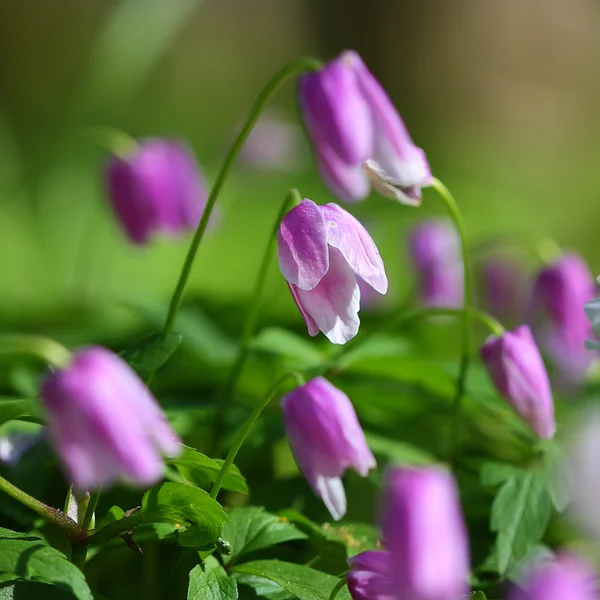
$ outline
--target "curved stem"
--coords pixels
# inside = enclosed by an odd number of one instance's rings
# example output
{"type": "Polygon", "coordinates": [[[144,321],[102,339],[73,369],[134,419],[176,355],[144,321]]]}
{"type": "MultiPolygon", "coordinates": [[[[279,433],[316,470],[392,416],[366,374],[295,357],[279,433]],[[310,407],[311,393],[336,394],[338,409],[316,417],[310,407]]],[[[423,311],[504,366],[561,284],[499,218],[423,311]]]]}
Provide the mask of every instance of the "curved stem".
{"type": "Polygon", "coordinates": [[[64,368],[70,363],[71,357],[71,353],[63,346],[54,340],[42,336],[21,334],[13,335],[0,335],[0,355],[28,355],[36,357],[58,368],[64,368]]]}
{"type": "Polygon", "coordinates": [[[255,283],[250,307],[247,313],[236,359],[227,380],[222,399],[226,403],[235,391],[236,384],[248,356],[249,344],[254,333],[262,304],[264,287],[269,268],[271,264],[277,240],[278,229],[283,218],[293,205],[301,203],[301,197],[298,190],[292,189],[287,195],[276,218],[255,283]]]}
{"type": "MultiPolygon", "coordinates": [[[[465,391],[466,379],[470,362],[471,342],[471,317],[470,310],[473,306],[472,277],[463,217],[454,198],[446,186],[435,177],[432,185],[444,201],[454,223],[461,242],[461,246],[463,269],[464,301],[464,309],[462,327],[462,345],[460,366],[456,386],[456,392],[453,405],[454,421],[457,417],[465,391]]],[[[454,439],[456,431],[452,431],[450,436],[454,439]]],[[[450,444],[454,445],[452,439],[450,444]]]]}
{"type": "Polygon", "coordinates": [[[229,469],[250,431],[254,423],[263,411],[269,404],[277,391],[284,381],[291,377],[295,379],[299,386],[304,385],[304,379],[300,373],[294,371],[290,371],[281,376],[268,391],[263,398],[251,413],[242,428],[228,454],[211,489],[210,496],[215,499],[218,494],[229,469]]]}
{"type": "Polygon", "coordinates": [[[278,89],[289,79],[303,72],[321,69],[322,63],[314,58],[302,58],[287,65],[274,75],[261,92],[247,115],[245,123],[233,143],[211,190],[202,216],[189,247],[176,287],[171,300],[166,320],[163,329],[164,333],[168,333],[172,330],[177,312],[182,299],[195,257],[207,226],[216,201],[230,170],[256,122],[268,102],[278,89]]]}
{"type": "Polygon", "coordinates": [[[74,520],[67,516],[64,512],[49,506],[33,497],[14,485],[4,478],[0,476],[0,490],[19,502],[53,523],[65,531],[69,537],[75,540],[81,539],[84,535],[83,531],[74,520]]]}
{"type": "Polygon", "coordinates": [[[93,491],[90,496],[83,518],[80,525],[83,530],[87,533],[94,518],[94,514],[96,510],[101,493],[101,487],[100,489],[93,491]]]}
{"type": "Polygon", "coordinates": [[[336,597],[341,590],[341,589],[347,585],[347,581],[346,576],[338,581],[332,590],[329,597],[329,600],[335,600],[336,597]]]}

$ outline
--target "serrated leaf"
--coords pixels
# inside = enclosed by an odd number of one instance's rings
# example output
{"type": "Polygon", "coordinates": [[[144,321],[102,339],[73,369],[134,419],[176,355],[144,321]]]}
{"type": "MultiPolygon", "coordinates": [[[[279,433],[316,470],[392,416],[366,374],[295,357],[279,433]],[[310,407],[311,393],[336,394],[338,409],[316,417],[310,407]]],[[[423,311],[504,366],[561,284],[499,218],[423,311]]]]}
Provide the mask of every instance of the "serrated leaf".
{"type": "Polygon", "coordinates": [[[85,580],[83,573],[74,565],[68,561],[64,554],[29,536],[25,539],[19,538],[17,532],[10,532],[10,530],[3,530],[3,536],[0,540],[0,573],[14,575],[23,580],[38,580],[49,583],[81,600],[92,600],[93,596],[85,580]]]}
{"type": "Polygon", "coordinates": [[[253,589],[256,595],[267,600],[289,600],[296,597],[294,596],[273,581],[245,573],[231,573],[239,583],[247,586],[253,589]]]}
{"type": "MultiPolygon", "coordinates": [[[[545,478],[541,471],[515,470],[511,475],[504,471],[504,478],[492,505],[490,527],[497,535],[494,551],[497,561],[497,571],[504,576],[509,569],[525,556],[542,538],[550,518],[551,506],[545,478]]],[[[488,469],[487,478],[483,481],[490,481],[490,471],[488,469]]],[[[496,470],[496,478],[491,480],[497,480],[501,472],[496,470]]]]}
{"type": "Polygon", "coordinates": [[[73,600],[76,596],[53,585],[39,582],[27,581],[14,581],[0,584],[0,600],[73,600]]]}
{"type": "Polygon", "coordinates": [[[236,508],[229,512],[229,522],[224,525],[222,535],[232,546],[232,555],[223,556],[224,563],[228,563],[245,554],[277,544],[298,539],[306,539],[306,535],[285,519],[266,512],[261,507],[236,508]]]}
{"type": "Polygon", "coordinates": [[[189,574],[189,585],[188,589],[187,600],[237,600],[238,596],[237,583],[233,578],[229,577],[225,571],[213,557],[208,557],[204,563],[193,568],[189,574]]]}
{"type": "Polygon", "coordinates": [[[156,333],[148,336],[129,348],[123,351],[120,355],[138,374],[141,378],[146,379],[157,370],[164,365],[181,343],[182,339],[182,335],[175,333],[156,333]]]}
{"type": "MultiPolygon", "coordinates": [[[[167,464],[175,466],[183,478],[198,487],[207,488],[214,483],[224,461],[220,460],[214,460],[192,448],[184,446],[183,452],[178,458],[166,460],[167,464]]],[[[249,491],[245,478],[233,463],[229,469],[222,486],[223,489],[247,494],[249,491]]]]}
{"type": "MultiPolygon", "coordinates": [[[[328,600],[333,589],[339,581],[339,578],[322,572],[303,565],[274,560],[263,560],[246,563],[233,567],[232,572],[248,574],[275,582],[287,591],[295,596],[300,600],[328,600]]],[[[342,588],[337,595],[338,600],[350,600],[350,595],[347,588],[342,588]]]]}
{"type": "Polygon", "coordinates": [[[143,495],[140,514],[145,522],[167,522],[185,525],[191,524],[191,529],[198,546],[214,544],[221,535],[223,523],[227,521],[227,516],[218,502],[210,497],[208,493],[198,488],[179,483],[165,482],[153,487],[143,495]]]}
{"type": "Polygon", "coordinates": [[[293,509],[288,509],[278,512],[278,515],[284,517],[296,525],[299,530],[305,533],[308,537],[308,541],[320,556],[330,565],[332,570],[341,572],[347,569],[347,564],[348,552],[347,545],[344,539],[335,533],[326,530],[303,515],[299,512],[293,509]]]}

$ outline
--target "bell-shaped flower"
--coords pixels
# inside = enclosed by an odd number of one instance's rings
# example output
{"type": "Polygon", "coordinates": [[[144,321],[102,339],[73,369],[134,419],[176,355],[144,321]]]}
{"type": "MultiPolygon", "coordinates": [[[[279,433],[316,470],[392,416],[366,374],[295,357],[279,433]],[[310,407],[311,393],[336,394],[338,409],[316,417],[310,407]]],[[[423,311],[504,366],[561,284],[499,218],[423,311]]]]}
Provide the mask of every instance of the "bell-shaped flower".
{"type": "Polygon", "coordinates": [[[178,236],[188,230],[194,230],[197,226],[207,201],[207,192],[203,176],[190,149],[182,142],[151,138],[140,141],[136,149],[127,155],[111,156],[106,169],[106,183],[111,203],[118,219],[131,242],[141,245],[147,244],[153,235],[160,233],[171,236],[178,236]]]}
{"type": "Polygon", "coordinates": [[[117,355],[102,347],[88,347],[75,352],[69,365],[48,374],[42,383],[41,394],[47,416],[50,438],[70,479],[78,490],[97,488],[120,481],[147,486],[157,482],[163,474],[163,461],[160,455],[177,456],[181,450],[179,439],[168,423],[157,402],[137,374],[117,355]]]}
{"type": "Polygon", "coordinates": [[[529,306],[529,322],[542,351],[547,352],[558,371],[561,381],[566,384],[576,384],[583,380],[595,354],[586,350],[585,345],[591,334],[591,328],[583,306],[594,298],[594,282],[588,267],[584,260],[576,253],[568,253],[561,257],[551,265],[541,270],[535,278],[529,306]]]}
{"type": "Polygon", "coordinates": [[[323,179],[334,195],[346,202],[362,200],[368,195],[370,182],[377,192],[405,204],[416,206],[421,203],[421,188],[432,184],[431,172],[423,150],[415,146],[402,119],[382,86],[370,72],[355,51],[347,51],[318,71],[304,75],[299,82],[299,101],[308,133],[312,142],[319,170],[323,179]]]}
{"type": "Polygon", "coordinates": [[[480,350],[483,361],[499,393],[504,397],[538,437],[542,439],[549,439],[553,437],[556,429],[554,414],[554,405],[551,388],[547,372],[540,353],[529,327],[523,324],[512,331],[507,331],[500,336],[490,336],[480,350]]]}
{"type": "Polygon", "coordinates": [[[341,478],[348,468],[352,468],[360,475],[364,477],[377,465],[368,445],[353,406],[348,397],[322,377],[317,377],[289,393],[282,399],[283,419],[289,443],[300,469],[315,492],[320,497],[335,520],[341,519],[346,511],[346,496],[341,478]]]}
{"type": "Polygon", "coordinates": [[[504,323],[522,320],[525,308],[524,303],[525,271],[517,261],[505,256],[498,255],[489,258],[482,264],[480,273],[481,281],[481,290],[482,304],[485,310],[504,323]]]}
{"type": "Polygon", "coordinates": [[[436,466],[419,468],[391,468],[387,471],[383,496],[382,531],[385,545],[391,556],[393,580],[396,598],[409,598],[413,600],[458,600],[468,593],[469,555],[468,538],[462,514],[455,482],[451,472],[436,466]]]}
{"type": "Polygon", "coordinates": [[[597,578],[591,566],[581,558],[573,554],[559,554],[554,561],[546,561],[535,566],[527,573],[519,586],[514,586],[509,595],[509,600],[597,600],[596,592],[597,578]]]}
{"type": "Polygon", "coordinates": [[[421,304],[425,306],[438,307],[462,307],[464,300],[463,267],[462,262],[460,240],[454,228],[447,222],[435,220],[428,220],[420,224],[411,231],[409,242],[409,250],[419,282],[419,293],[421,304]]]}
{"type": "Polygon", "coordinates": [[[348,559],[350,570],[347,575],[348,588],[353,600],[393,600],[398,596],[395,594],[394,579],[392,572],[392,558],[390,553],[386,551],[365,551],[348,559]]]}
{"type": "Polygon", "coordinates": [[[293,297],[307,325],[311,337],[322,331],[332,343],[343,344],[356,335],[360,322],[358,315],[360,302],[360,292],[356,277],[359,277],[379,293],[386,294],[388,284],[383,262],[376,246],[368,232],[357,219],[334,203],[321,206],[305,199],[285,216],[278,231],[278,257],[281,272],[288,283],[293,297]]]}

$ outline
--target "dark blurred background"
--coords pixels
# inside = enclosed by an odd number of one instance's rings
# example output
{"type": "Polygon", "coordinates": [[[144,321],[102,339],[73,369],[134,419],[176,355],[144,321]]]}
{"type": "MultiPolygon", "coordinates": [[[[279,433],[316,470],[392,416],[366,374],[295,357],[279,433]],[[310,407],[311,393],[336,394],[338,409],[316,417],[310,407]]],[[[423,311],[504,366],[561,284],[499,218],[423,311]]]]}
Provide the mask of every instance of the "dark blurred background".
{"type": "MultiPolygon", "coordinates": [[[[492,233],[513,232],[535,240],[549,234],[563,246],[581,249],[597,273],[597,163],[600,157],[599,125],[600,75],[598,68],[600,5],[592,0],[479,1],[475,0],[384,1],[322,0],[23,0],[0,2],[0,320],[12,326],[29,317],[84,302],[133,297],[165,302],[173,287],[189,240],[157,242],[147,249],[130,248],[108,209],[101,178],[107,151],[87,134],[91,128],[116,128],[134,136],[175,135],[188,139],[211,182],[235,129],[262,86],[278,67],[303,54],[329,59],[345,48],[356,48],[390,92],[418,145],[426,150],[435,173],[456,193],[473,239],[492,233]]],[[[296,173],[273,173],[237,168],[221,197],[221,220],[201,248],[193,275],[194,290],[214,300],[241,301],[248,295],[266,236],[284,193],[293,185],[319,202],[330,201],[309,160],[299,161],[296,173]]],[[[434,193],[427,193],[422,210],[401,209],[377,197],[357,207],[355,213],[369,222],[388,266],[394,295],[407,287],[404,229],[424,215],[444,212],[434,193]]],[[[275,268],[271,280],[271,310],[296,318],[291,301],[275,268]]],[[[297,117],[291,84],[279,94],[274,104],[291,122],[297,117]]]]}

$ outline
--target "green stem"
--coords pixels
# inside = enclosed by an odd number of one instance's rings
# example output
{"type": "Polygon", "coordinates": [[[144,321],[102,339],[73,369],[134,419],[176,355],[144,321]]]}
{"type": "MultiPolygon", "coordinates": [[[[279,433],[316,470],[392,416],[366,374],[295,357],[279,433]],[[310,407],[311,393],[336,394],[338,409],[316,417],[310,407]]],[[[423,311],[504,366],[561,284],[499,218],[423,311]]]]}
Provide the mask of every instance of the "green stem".
{"type": "Polygon", "coordinates": [[[303,72],[317,70],[322,67],[322,62],[312,58],[302,58],[287,65],[274,75],[261,92],[247,115],[246,120],[237,137],[233,143],[211,190],[203,214],[190,245],[174,292],[171,300],[166,320],[163,329],[164,333],[169,333],[173,328],[177,312],[181,302],[197,251],[202,239],[218,196],[229,173],[238,155],[266,105],[279,88],[288,80],[303,72]]]}
{"type": "MultiPolygon", "coordinates": [[[[432,186],[442,198],[454,223],[461,242],[461,246],[463,269],[464,301],[464,309],[462,325],[461,357],[456,386],[456,392],[453,404],[454,421],[456,422],[465,391],[466,381],[470,361],[471,345],[471,311],[473,307],[472,276],[463,217],[454,198],[446,186],[438,179],[434,177],[432,186]]],[[[455,431],[451,431],[451,445],[454,446],[455,431]]]]}
{"type": "Polygon", "coordinates": [[[95,513],[102,490],[100,489],[93,491],[90,496],[89,500],[87,504],[83,518],[80,524],[82,529],[87,533],[94,518],[94,513],[95,513]]]}
{"type": "Polygon", "coordinates": [[[341,589],[347,585],[347,581],[346,576],[338,581],[332,590],[329,597],[329,600],[335,600],[336,597],[341,590],[341,589]]]}
{"type": "Polygon", "coordinates": [[[0,355],[30,355],[40,359],[58,368],[64,368],[70,363],[71,357],[71,353],[63,346],[54,340],[42,336],[21,334],[13,335],[0,335],[0,355]]]}
{"type": "Polygon", "coordinates": [[[14,485],[4,478],[0,476],[0,490],[4,492],[11,497],[64,530],[71,539],[78,540],[84,536],[84,533],[74,520],[67,516],[64,512],[49,506],[33,497],[14,485]]]}
{"type": "Polygon", "coordinates": [[[127,517],[125,517],[109,524],[95,531],[90,535],[79,541],[85,545],[100,544],[108,541],[119,534],[124,533],[143,523],[141,515],[138,514],[127,517]]]}
{"type": "Polygon", "coordinates": [[[285,198],[275,221],[255,283],[250,307],[247,313],[242,334],[239,345],[237,357],[229,375],[223,395],[223,401],[228,402],[235,391],[236,384],[249,354],[249,345],[254,333],[262,304],[265,283],[276,245],[279,227],[283,218],[293,205],[300,203],[302,199],[298,190],[292,189],[285,198]]]}
{"type": "Polygon", "coordinates": [[[295,378],[299,386],[304,385],[304,378],[298,372],[292,371],[282,375],[268,391],[263,398],[252,411],[238,435],[225,460],[214,483],[210,493],[211,498],[216,498],[218,494],[229,469],[250,431],[254,423],[263,411],[269,404],[282,383],[289,378],[295,378]]]}

